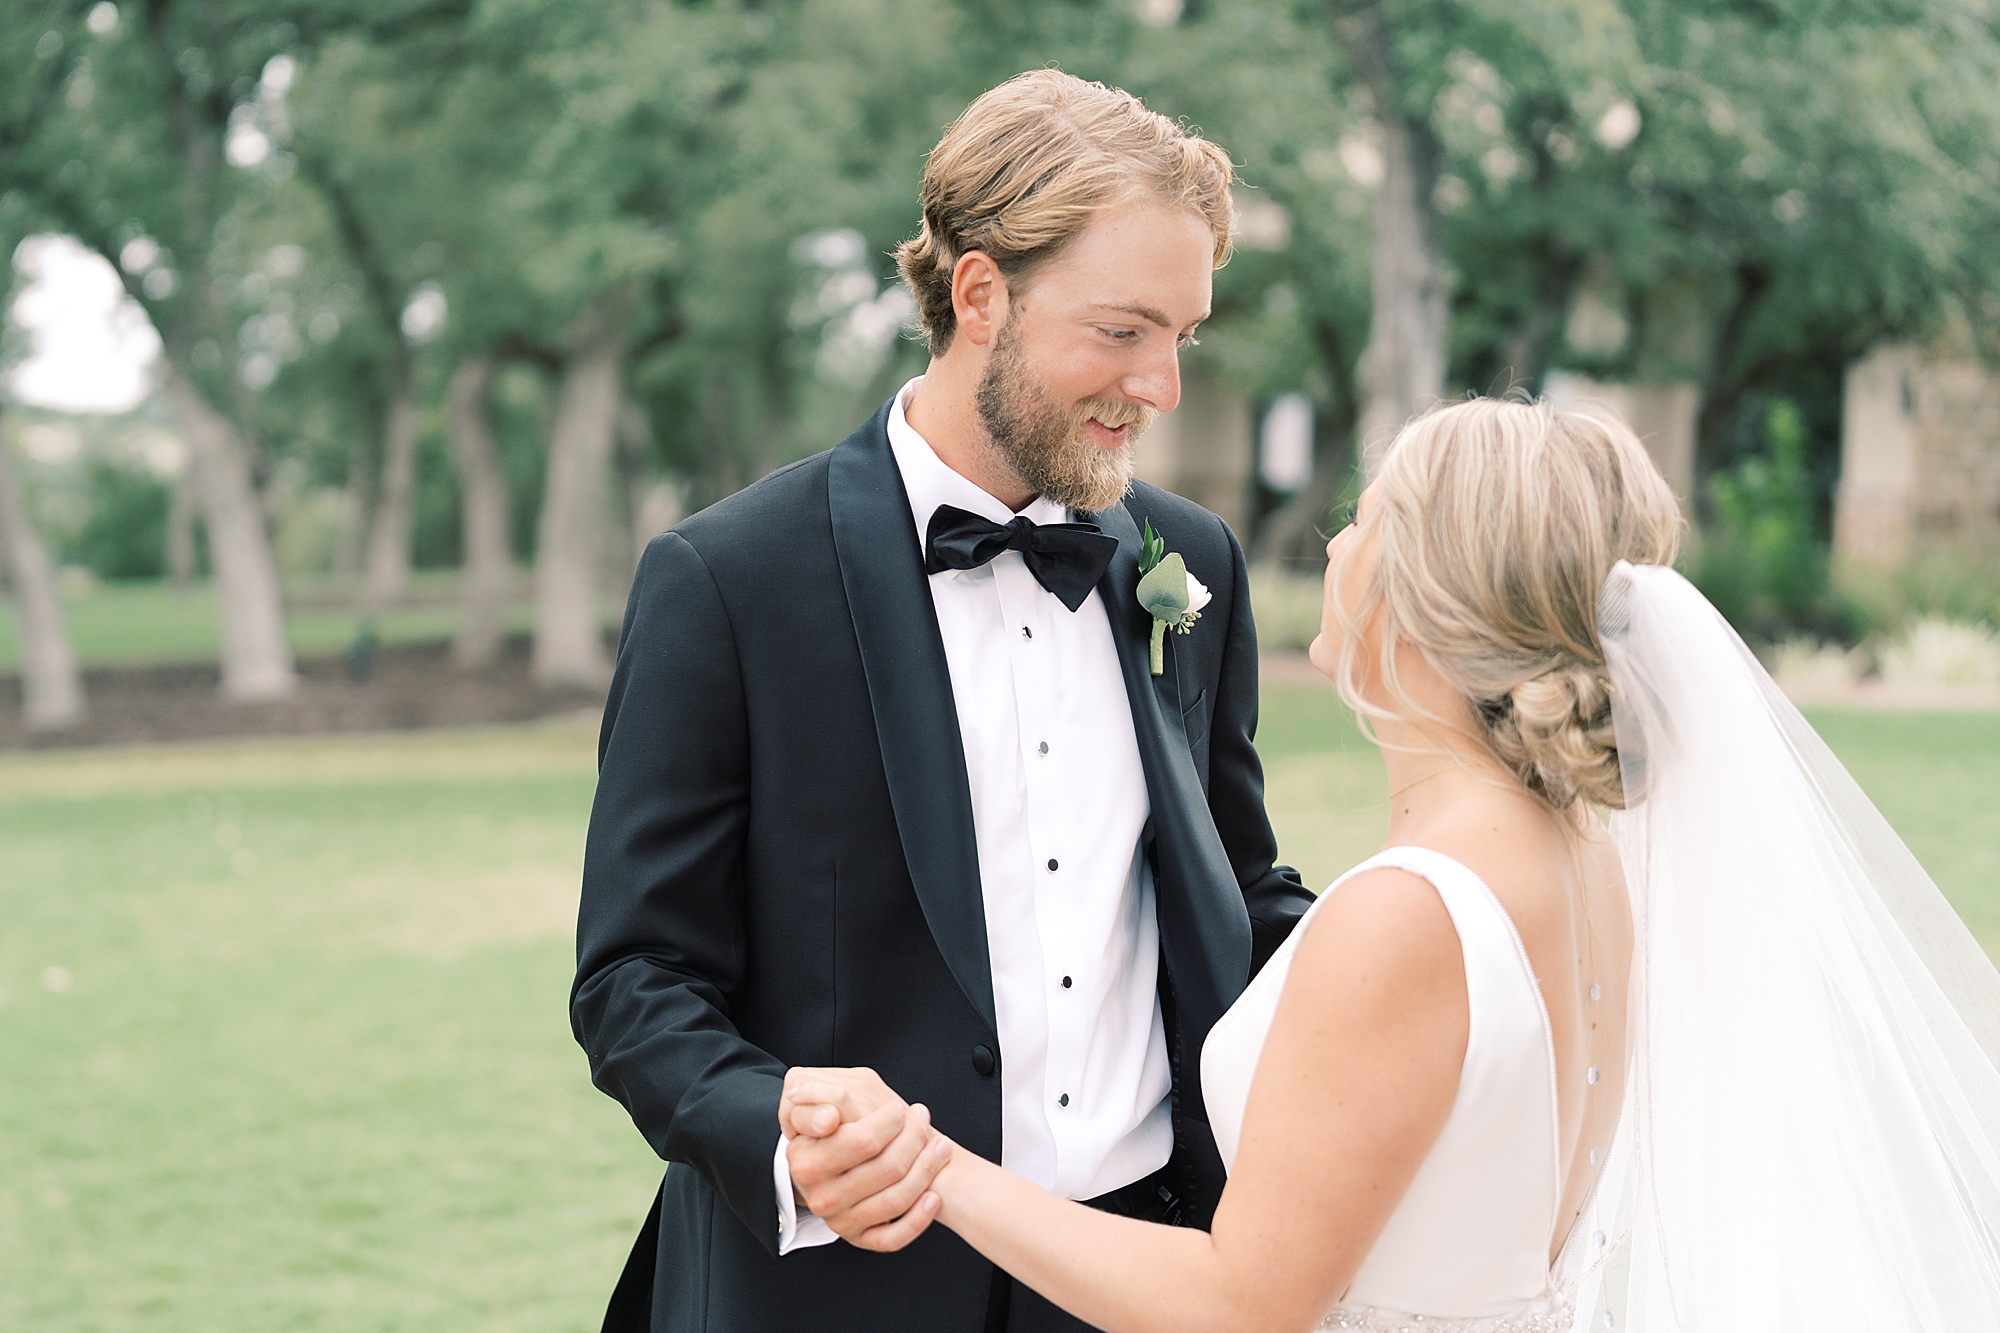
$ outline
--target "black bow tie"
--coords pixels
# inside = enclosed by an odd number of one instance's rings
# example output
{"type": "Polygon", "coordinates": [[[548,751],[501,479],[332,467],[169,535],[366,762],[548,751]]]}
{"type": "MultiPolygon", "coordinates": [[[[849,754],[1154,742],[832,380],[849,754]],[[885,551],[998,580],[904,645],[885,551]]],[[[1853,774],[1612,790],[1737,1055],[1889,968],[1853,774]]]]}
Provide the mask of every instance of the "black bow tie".
{"type": "Polygon", "coordinates": [[[949,569],[964,570],[982,567],[1006,549],[1018,550],[1034,578],[1072,612],[1077,611],[1108,567],[1118,547],[1117,541],[1092,523],[1039,524],[1020,516],[1003,526],[951,505],[940,505],[930,517],[926,547],[926,574],[935,574],[949,569]]]}

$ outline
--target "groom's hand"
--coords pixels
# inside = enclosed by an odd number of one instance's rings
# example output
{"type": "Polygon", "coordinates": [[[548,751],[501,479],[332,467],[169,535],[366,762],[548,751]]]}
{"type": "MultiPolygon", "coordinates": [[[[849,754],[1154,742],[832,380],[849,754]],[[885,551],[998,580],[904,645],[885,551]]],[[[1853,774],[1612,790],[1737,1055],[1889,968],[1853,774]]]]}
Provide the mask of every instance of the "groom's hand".
{"type": "MultiPolygon", "coordinates": [[[[783,1132],[790,1138],[787,1156],[795,1190],[809,1209],[849,1243],[879,1249],[867,1232],[905,1217],[929,1187],[945,1159],[925,1150],[935,1138],[925,1106],[909,1106],[868,1069],[794,1069],[788,1072],[780,1109],[783,1132]]],[[[898,1237],[898,1249],[928,1225],[898,1237]]]]}
{"type": "Polygon", "coordinates": [[[842,1123],[856,1121],[886,1105],[904,1105],[902,1098],[871,1069],[863,1067],[815,1067],[793,1066],[786,1072],[779,1111],[780,1128],[788,1139],[802,1134],[819,1139],[834,1133],[842,1123]]]}

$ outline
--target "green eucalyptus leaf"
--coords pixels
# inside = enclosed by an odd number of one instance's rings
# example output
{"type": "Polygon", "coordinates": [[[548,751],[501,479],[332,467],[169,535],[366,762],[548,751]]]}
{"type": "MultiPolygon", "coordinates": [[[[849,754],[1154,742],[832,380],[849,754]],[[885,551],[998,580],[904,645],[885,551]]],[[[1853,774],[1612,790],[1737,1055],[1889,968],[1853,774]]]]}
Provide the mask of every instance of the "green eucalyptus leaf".
{"type": "Polygon", "coordinates": [[[1179,553],[1165,555],[1140,581],[1137,588],[1137,599],[1142,607],[1159,620],[1178,622],[1189,607],[1189,591],[1186,567],[1179,553]]]}
{"type": "Polygon", "coordinates": [[[1142,576],[1148,574],[1160,563],[1165,551],[1164,540],[1155,533],[1148,518],[1144,524],[1139,570],[1142,576]]]}

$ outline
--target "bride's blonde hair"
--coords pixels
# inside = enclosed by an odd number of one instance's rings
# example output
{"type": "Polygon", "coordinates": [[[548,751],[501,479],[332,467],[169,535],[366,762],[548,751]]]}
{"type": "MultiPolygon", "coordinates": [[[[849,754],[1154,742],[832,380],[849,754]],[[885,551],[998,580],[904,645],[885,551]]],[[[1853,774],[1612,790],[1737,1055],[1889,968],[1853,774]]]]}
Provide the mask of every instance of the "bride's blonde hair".
{"type": "Polygon", "coordinates": [[[1413,703],[1398,682],[1394,657],[1399,638],[1419,648],[1434,668],[1469,699],[1484,725],[1481,740],[1527,791],[1560,813],[1582,802],[1623,809],[1624,798],[1611,715],[1611,682],[1596,623],[1600,590],[1614,563],[1671,564],[1684,523],[1676,499],[1637,436],[1612,414],[1554,409],[1544,402],[1474,399],[1438,407],[1404,427],[1384,460],[1363,526],[1379,533],[1378,560],[1358,606],[1344,608],[1345,634],[1336,680],[1344,700],[1364,716],[1436,722],[1413,703]],[[1380,611],[1380,679],[1409,713],[1396,713],[1363,702],[1358,684],[1360,632],[1380,611]]]}

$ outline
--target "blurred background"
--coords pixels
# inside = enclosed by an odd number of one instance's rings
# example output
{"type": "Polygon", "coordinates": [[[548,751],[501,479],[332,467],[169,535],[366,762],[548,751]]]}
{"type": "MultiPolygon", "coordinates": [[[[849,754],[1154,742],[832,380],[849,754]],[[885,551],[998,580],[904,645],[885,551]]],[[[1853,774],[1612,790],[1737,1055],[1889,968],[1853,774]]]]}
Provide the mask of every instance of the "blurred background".
{"type": "Polygon", "coordinates": [[[11,256],[0,359],[0,707],[0,1328],[593,1328],[659,1171],[615,1105],[593,1092],[564,1025],[568,941],[610,638],[643,543],[681,517],[843,437],[925,360],[888,252],[915,229],[923,155],[973,96],[1023,69],[1049,64],[1126,88],[1224,145],[1239,164],[1241,232],[1174,412],[1141,445],[1141,473],[1221,513],[1249,549],[1267,668],[1263,748],[1283,854],[1319,884],[1374,847],[1385,821],[1374,758],[1296,656],[1314,632],[1324,536],[1396,425],[1439,396],[1516,389],[1615,408],[1645,437],[1692,523],[1684,567],[1800,700],[1992,951],[2000,939],[2000,30],[1975,0],[736,0],[99,0],[0,0],[0,252],[11,256]]]}

